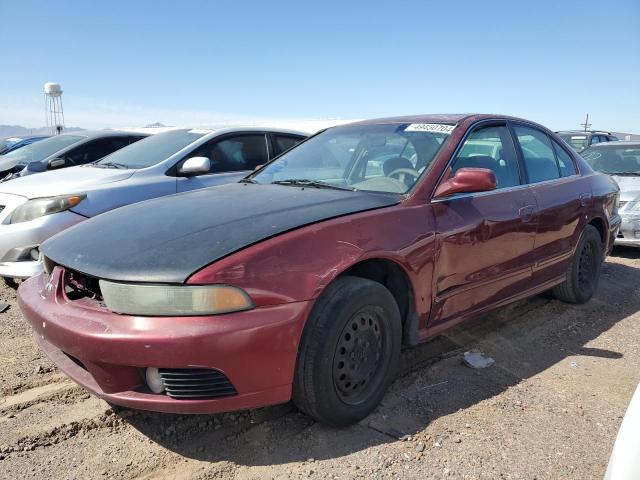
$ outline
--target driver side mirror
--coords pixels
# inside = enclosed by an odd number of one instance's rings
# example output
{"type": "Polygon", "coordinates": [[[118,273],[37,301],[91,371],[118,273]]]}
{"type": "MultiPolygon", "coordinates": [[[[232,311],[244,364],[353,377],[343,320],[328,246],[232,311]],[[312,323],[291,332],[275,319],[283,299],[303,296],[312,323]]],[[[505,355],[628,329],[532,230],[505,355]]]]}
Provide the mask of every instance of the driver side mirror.
{"type": "Polygon", "coordinates": [[[445,197],[459,193],[471,193],[489,191],[493,190],[497,187],[497,183],[495,175],[491,170],[483,168],[460,168],[453,177],[442,182],[437,188],[434,194],[435,198],[445,197]]]}
{"type": "Polygon", "coordinates": [[[205,157],[191,157],[183,162],[183,164],[179,167],[178,172],[180,175],[187,176],[208,173],[211,168],[211,163],[209,158],[205,157]]]}
{"type": "Polygon", "coordinates": [[[48,162],[48,166],[50,169],[54,169],[63,167],[67,165],[67,159],[63,157],[58,157],[60,158],[55,158],[51,160],[48,162]]]}

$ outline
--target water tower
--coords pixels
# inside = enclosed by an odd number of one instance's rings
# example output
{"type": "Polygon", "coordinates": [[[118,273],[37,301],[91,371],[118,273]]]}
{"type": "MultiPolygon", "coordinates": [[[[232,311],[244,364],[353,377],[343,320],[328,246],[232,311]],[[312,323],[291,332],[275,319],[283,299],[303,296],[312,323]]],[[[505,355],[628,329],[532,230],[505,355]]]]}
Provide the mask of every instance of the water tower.
{"type": "Polygon", "coordinates": [[[48,82],[44,84],[45,104],[45,109],[46,125],[50,130],[52,134],[60,134],[64,129],[64,116],[61,97],[63,92],[59,83],[48,82]]]}

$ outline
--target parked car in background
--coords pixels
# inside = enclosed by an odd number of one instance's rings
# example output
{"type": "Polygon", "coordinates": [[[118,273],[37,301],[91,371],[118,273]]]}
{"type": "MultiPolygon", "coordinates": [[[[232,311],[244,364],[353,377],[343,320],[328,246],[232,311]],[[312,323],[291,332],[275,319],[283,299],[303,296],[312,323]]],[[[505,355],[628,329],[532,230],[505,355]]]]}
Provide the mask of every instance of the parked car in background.
{"type": "Polygon", "coordinates": [[[45,171],[59,169],[93,162],[117,150],[148,136],[148,133],[136,133],[114,130],[102,130],[98,131],[86,131],[57,135],[34,143],[0,156],[0,178],[4,177],[2,181],[45,171]]]}
{"type": "Polygon", "coordinates": [[[619,213],[622,219],[621,227],[616,239],[615,243],[621,245],[640,247],[640,142],[631,142],[621,141],[613,143],[604,143],[592,146],[581,153],[586,162],[595,170],[611,175],[620,187],[619,213]]]}
{"type": "MultiPolygon", "coordinates": [[[[40,272],[41,266],[38,261],[40,243],[56,233],[96,215],[126,205],[148,199],[235,181],[243,177],[257,166],[266,162],[305,138],[302,132],[276,129],[248,128],[226,128],[217,130],[177,129],[155,135],[113,153],[94,163],[17,179],[0,184],[0,276],[7,278],[26,278],[40,272]]],[[[228,208],[218,205],[211,208],[228,208]]]]}
{"type": "Polygon", "coordinates": [[[589,131],[583,131],[576,130],[572,131],[559,131],[555,133],[571,146],[575,151],[579,153],[590,146],[593,145],[604,142],[618,141],[618,138],[610,132],[596,131],[595,130],[589,131]]]}
{"type": "Polygon", "coordinates": [[[46,272],[23,283],[18,292],[20,305],[42,349],[71,378],[99,396],[117,405],[167,412],[199,413],[251,408],[294,400],[305,413],[329,425],[349,425],[368,415],[379,403],[399,363],[401,345],[415,345],[458,323],[514,301],[551,289],[558,298],[573,303],[587,302],[596,290],[602,262],[613,243],[620,221],[616,211],[618,187],[610,177],[593,171],[583,159],[546,128],[525,120],[493,115],[430,115],[373,120],[331,128],[303,142],[238,183],[138,203],[92,218],[46,241],[41,248],[46,272]]]}
{"type": "Polygon", "coordinates": [[[0,140],[0,155],[3,155],[17,149],[30,144],[44,139],[49,138],[49,136],[24,136],[22,137],[13,137],[7,138],[0,140]]]}

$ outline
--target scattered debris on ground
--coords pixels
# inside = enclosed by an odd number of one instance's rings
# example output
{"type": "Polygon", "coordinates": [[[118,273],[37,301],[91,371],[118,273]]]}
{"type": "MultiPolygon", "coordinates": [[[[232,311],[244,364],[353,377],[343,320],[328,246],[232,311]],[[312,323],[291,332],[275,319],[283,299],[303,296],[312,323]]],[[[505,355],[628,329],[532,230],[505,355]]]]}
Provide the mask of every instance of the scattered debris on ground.
{"type": "Polygon", "coordinates": [[[488,368],[488,367],[492,366],[495,362],[493,358],[485,356],[482,352],[475,350],[471,350],[473,351],[468,351],[463,354],[463,360],[464,364],[471,368],[478,369],[488,368]]]}

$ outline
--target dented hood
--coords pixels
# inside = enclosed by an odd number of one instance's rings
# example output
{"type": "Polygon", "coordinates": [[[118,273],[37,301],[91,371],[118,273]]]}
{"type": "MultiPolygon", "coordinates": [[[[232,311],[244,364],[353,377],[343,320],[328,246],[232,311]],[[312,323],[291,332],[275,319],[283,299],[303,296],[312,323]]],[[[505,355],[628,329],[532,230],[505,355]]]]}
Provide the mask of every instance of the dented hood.
{"type": "Polygon", "coordinates": [[[183,283],[191,274],[214,261],[255,243],[281,233],[323,220],[372,209],[394,205],[400,202],[400,196],[304,187],[235,183],[151,200],[114,210],[83,222],[53,237],[42,245],[44,255],[59,264],[95,277],[121,281],[183,283]]]}

